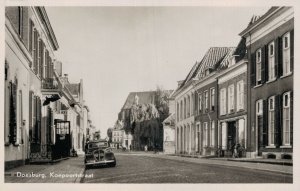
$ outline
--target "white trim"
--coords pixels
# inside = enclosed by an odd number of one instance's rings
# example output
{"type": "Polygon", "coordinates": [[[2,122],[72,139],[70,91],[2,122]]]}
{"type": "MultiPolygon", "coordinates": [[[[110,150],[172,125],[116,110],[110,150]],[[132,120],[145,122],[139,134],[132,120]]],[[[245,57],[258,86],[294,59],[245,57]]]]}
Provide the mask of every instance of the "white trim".
{"type": "Polygon", "coordinates": [[[247,65],[245,64],[237,68],[234,69],[236,70],[231,71],[223,76],[218,78],[218,84],[221,84],[241,74],[247,72],[247,65]]]}
{"type": "Polygon", "coordinates": [[[293,8],[289,7],[286,7],[288,8],[281,10],[283,11],[276,13],[280,15],[276,15],[272,18],[270,18],[270,20],[267,24],[263,24],[259,25],[263,27],[260,28],[255,30],[252,29],[249,31],[246,31],[248,32],[240,35],[245,36],[246,36],[246,46],[250,46],[249,45],[254,43],[258,40],[262,38],[266,35],[275,30],[280,26],[287,22],[291,19],[294,18],[294,12],[293,8]],[[248,35],[251,30],[252,34],[251,32],[251,37],[248,35]]]}

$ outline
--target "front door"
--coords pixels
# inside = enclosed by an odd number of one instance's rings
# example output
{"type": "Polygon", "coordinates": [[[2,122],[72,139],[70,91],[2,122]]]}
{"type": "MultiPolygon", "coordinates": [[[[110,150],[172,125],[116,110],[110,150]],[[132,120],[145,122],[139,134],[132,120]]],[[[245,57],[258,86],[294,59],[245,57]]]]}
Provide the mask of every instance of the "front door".
{"type": "Polygon", "coordinates": [[[53,154],[54,154],[54,158],[59,159],[57,158],[62,158],[69,157],[70,155],[71,145],[70,126],[70,121],[67,121],[55,120],[56,139],[56,142],[55,142],[53,154]]]}
{"type": "Polygon", "coordinates": [[[236,143],[236,122],[234,121],[232,122],[228,122],[228,130],[227,145],[227,149],[232,151],[233,149],[233,147],[236,143]]]}

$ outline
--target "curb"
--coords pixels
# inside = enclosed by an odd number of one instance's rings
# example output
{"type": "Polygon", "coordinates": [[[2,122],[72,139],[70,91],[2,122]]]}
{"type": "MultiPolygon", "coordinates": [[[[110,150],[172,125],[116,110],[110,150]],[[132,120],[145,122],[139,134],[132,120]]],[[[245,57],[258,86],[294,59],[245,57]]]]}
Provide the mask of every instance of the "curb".
{"type": "Polygon", "coordinates": [[[84,175],[81,177],[77,177],[74,182],[75,183],[82,183],[84,178],[85,170],[85,168],[83,168],[80,172],[79,174],[82,175],[80,174],[84,175]]]}
{"type": "MultiPolygon", "coordinates": [[[[184,159],[182,160],[178,160],[180,161],[189,162],[198,164],[202,164],[217,165],[225,166],[229,167],[228,166],[240,168],[245,168],[255,170],[265,171],[269,172],[278,173],[286,175],[290,175],[293,176],[293,171],[292,173],[288,172],[275,170],[269,169],[254,168],[245,166],[239,166],[232,164],[220,164],[222,163],[216,164],[211,164],[208,162],[199,163],[196,161],[185,161],[184,159]]],[[[170,158],[165,158],[154,156],[149,156],[151,157],[160,158],[169,160],[173,160],[170,158]]],[[[175,156],[172,157],[177,157],[178,159],[182,158],[186,158],[188,159],[187,157],[175,156]]],[[[236,162],[240,162],[238,161],[233,161],[236,162]]]]}

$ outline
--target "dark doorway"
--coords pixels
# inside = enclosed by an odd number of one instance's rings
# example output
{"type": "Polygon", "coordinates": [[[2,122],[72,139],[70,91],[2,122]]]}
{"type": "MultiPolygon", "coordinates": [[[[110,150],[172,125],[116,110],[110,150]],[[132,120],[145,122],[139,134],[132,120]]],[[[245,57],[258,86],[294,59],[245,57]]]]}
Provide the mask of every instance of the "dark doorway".
{"type": "MultiPolygon", "coordinates": [[[[263,131],[263,116],[261,115],[257,117],[257,120],[258,132],[260,132],[262,135],[263,131]]],[[[263,140],[262,141],[259,137],[258,139],[258,156],[262,156],[263,140]]]]}
{"type": "Polygon", "coordinates": [[[236,122],[234,121],[232,122],[228,122],[228,135],[227,139],[228,137],[227,146],[228,150],[231,150],[232,151],[234,146],[236,143],[236,122]]]}
{"type": "Polygon", "coordinates": [[[56,159],[68,157],[70,156],[71,145],[70,126],[70,121],[67,121],[55,120],[55,126],[56,140],[53,151],[53,158],[56,159]]]}

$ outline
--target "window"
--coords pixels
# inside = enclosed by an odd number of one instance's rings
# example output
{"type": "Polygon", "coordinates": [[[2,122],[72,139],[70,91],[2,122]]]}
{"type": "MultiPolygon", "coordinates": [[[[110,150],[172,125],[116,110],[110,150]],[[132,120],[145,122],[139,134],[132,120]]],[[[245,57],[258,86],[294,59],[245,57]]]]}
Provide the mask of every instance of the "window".
{"type": "Polygon", "coordinates": [[[202,109],[202,94],[198,94],[198,98],[199,102],[198,100],[199,108],[198,106],[199,110],[199,115],[201,113],[202,109]]]}
{"type": "Polygon", "coordinates": [[[275,97],[273,96],[269,98],[268,103],[268,133],[269,146],[273,146],[274,145],[275,133],[275,110],[274,112],[275,105],[274,107],[275,103],[275,97]]]}
{"type": "Polygon", "coordinates": [[[17,141],[18,143],[22,143],[22,139],[23,139],[22,135],[23,121],[23,107],[22,96],[22,92],[21,90],[19,91],[18,100],[17,108],[18,112],[18,124],[17,137],[17,141]]]}
{"type": "Polygon", "coordinates": [[[211,126],[210,139],[210,143],[213,148],[215,145],[215,122],[213,121],[211,121],[211,126]]]}
{"type": "Polygon", "coordinates": [[[258,49],[256,52],[256,83],[259,84],[261,83],[261,59],[262,61],[261,56],[261,49],[258,49]]]}
{"type": "Polygon", "coordinates": [[[204,122],[204,141],[203,139],[204,143],[204,146],[208,146],[209,145],[208,142],[208,123],[206,122],[204,122]]]}
{"type": "Polygon", "coordinates": [[[287,75],[291,72],[290,69],[290,33],[286,33],[283,37],[283,56],[282,54],[283,60],[283,75],[287,75]]]}
{"type": "Polygon", "coordinates": [[[187,103],[187,109],[186,107],[187,111],[187,117],[190,117],[190,97],[188,94],[187,103]]]}
{"type": "Polygon", "coordinates": [[[179,120],[179,103],[177,101],[177,116],[176,114],[177,118],[177,123],[179,120]]]}
{"type": "Polygon", "coordinates": [[[209,69],[206,69],[205,72],[205,76],[209,75],[210,72],[209,69]]]}
{"type": "Polygon", "coordinates": [[[226,113],[226,88],[222,88],[224,89],[221,89],[220,102],[220,113],[221,115],[225,115],[226,113]]]}
{"type": "Polygon", "coordinates": [[[210,106],[212,111],[214,111],[215,103],[215,88],[211,88],[210,91],[210,106]]]}
{"type": "Polygon", "coordinates": [[[244,109],[244,81],[242,80],[238,82],[237,85],[237,110],[240,110],[244,109]]]}
{"type": "Polygon", "coordinates": [[[184,119],[183,118],[183,101],[181,99],[180,106],[180,120],[184,119]]]}
{"type": "Polygon", "coordinates": [[[286,92],[288,93],[283,94],[283,145],[290,145],[290,92],[286,92]]]}
{"type": "Polygon", "coordinates": [[[268,71],[269,69],[268,73],[269,71],[268,77],[269,75],[269,81],[274,80],[275,78],[275,63],[274,48],[274,41],[272,42],[268,45],[268,71]]]}
{"type": "Polygon", "coordinates": [[[184,98],[184,119],[185,119],[187,115],[185,114],[187,114],[186,111],[187,111],[186,108],[187,108],[186,105],[186,98],[184,98]]]}
{"type": "Polygon", "coordinates": [[[204,94],[204,99],[205,109],[208,109],[208,91],[205,91],[204,94]]]}
{"type": "Polygon", "coordinates": [[[18,17],[19,20],[18,33],[21,38],[23,38],[23,7],[18,7],[19,16],[18,14],[19,18],[18,17]]]}
{"type": "Polygon", "coordinates": [[[228,89],[228,113],[229,113],[233,112],[234,108],[234,86],[233,84],[229,86],[228,89]]]}
{"type": "Polygon", "coordinates": [[[258,100],[256,103],[256,114],[258,115],[262,115],[263,113],[263,100],[258,100]]]}

